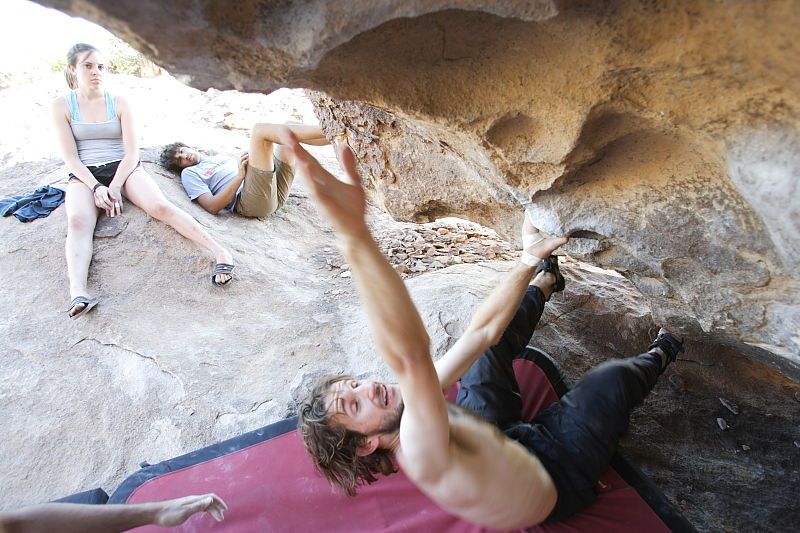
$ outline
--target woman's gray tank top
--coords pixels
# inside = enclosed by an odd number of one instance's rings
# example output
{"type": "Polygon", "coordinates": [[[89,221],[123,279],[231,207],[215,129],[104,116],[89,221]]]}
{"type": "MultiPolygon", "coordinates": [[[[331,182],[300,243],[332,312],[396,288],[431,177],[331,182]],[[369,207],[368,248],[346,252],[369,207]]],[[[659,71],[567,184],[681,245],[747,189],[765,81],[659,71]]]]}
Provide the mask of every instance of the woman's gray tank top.
{"type": "Polygon", "coordinates": [[[75,91],[69,91],[67,99],[71,120],[70,125],[76,143],[79,159],[87,166],[94,166],[121,160],[124,156],[121,122],[117,116],[114,98],[106,90],[105,95],[107,121],[95,123],[81,121],[80,112],[75,91]]]}

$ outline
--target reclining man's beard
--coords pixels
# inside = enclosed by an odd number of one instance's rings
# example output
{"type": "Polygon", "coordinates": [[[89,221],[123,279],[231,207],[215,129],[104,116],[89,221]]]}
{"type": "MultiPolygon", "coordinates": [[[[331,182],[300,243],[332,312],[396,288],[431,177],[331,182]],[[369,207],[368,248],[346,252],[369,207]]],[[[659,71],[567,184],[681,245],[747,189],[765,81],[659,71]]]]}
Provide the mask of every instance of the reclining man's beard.
{"type": "Polygon", "coordinates": [[[372,435],[375,435],[389,433],[393,433],[399,430],[405,403],[401,402],[395,411],[387,414],[381,419],[381,424],[378,429],[372,432],[372,435]]]}

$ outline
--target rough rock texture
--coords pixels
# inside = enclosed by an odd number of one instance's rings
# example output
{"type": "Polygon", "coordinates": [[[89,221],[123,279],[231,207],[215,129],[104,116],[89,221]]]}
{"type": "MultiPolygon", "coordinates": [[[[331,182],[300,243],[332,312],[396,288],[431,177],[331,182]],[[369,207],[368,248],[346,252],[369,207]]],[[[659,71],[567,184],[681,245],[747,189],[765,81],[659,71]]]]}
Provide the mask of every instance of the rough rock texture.
{"type": "Polygon", "coordinates": [[[659,321],[668,321],[691,336],[742,348],[796,377],[800,374],[800,277],[800,221],[798,105],[800,77],[796,29],[800,23],[800,6],[793,0],[762,2],[681,2],[617,1],[600,3],[530,1],[482,2],[477,0],[364,2],[241,2],[234,11],[223,2],[192,0],[170,2],[49,0],[43,3],[99,21],[192,85],[266,92],[282,84],[324,90],[317,103],[328,133],[346,133],[374,182],[374,201],[399,219],[421,221],[457,214],[490,226],[509,238],[518,224],[523,202],[550,231],[584,237],[569,249],[576,257],[623,272],[650,301],[659,321]]]}
{"type": "Polygon", "coordinates": [[[545,20],[557,14],[555,2],[548,0],[511,0],[503,2],[487,2],[480,0],[391,0],[383,2],[330,2],[315,0],[288,2],[265,0],[246,0],[236,3],[235,9],[225,0],[179,0],[169,3],[103,0],[49,0],[38,2],[101,23],[169,71],[183,76],[183,81],[197,88],[235,89],[244,91],[267,92],[288,84],[307,69],[315,67],[326,54],[364,31],[396,18],[412,17],[449,9],[473,9],[503,17],[512,16],[528,20],[545,20]]]}
{"type": "Polygon", "coordinates": [[[420,221],[432,216],[469,212],[468,216],[511,236],[523,203],[541,225],[554,233],[572,233],[577,238],[568,249],[575,256],[624,273],[650,301],[657,321],[679,326],[689,336],[738,346],[797,377],[800,360],[800,253],[800,221],[798,99],[797,43],[788,36],[800,14],[796,3],[772,3],[767,11],[763,6],[708,3],[666,7],[621,1],[595,9],[563,5],[559,15],[546,21],[526,22],[471,12],[451,12],[393,21],[359,35],[324,58],[311,78],[331,96],[315,95],[320,118],[332,134],[345,133],[373,177],[377,203],[399,218],[420,221]],[[341,97],[369,102],[372,106],[346,101],[341,97]]]}

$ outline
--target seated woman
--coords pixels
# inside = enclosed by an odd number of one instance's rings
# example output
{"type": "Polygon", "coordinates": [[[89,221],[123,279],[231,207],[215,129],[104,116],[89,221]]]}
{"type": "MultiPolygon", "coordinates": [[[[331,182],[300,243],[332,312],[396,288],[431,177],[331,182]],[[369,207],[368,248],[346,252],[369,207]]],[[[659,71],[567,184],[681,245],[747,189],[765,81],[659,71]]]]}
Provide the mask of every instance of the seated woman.
{"type": "Polygon", "coordinates": [[[226,285],[232,278],[232,255],[209,235],[195,219],[168,201],[140,162],[138,142],[130,106],[122,96],[112,95],[103,88],[105,61],[99,50],[91,45],[79,43],[68,51],[66,76],[71,92],[54,100],[53,115],[57,135],[64,160],[71,173],[66,195],[67,228],[66,253],[71,299],[68,315],[73,319],[82,316],[98,304],[98,300],[90,296],[87,286],[88,269],[92,256],[93,233],[100,210],[104,210],[109,217],[121,216],[123,209],[123,195],[151,216],[170,225],[182,235],[208,250],[215,256],[217,264],[211,278],[215,285],[226,285]]]}

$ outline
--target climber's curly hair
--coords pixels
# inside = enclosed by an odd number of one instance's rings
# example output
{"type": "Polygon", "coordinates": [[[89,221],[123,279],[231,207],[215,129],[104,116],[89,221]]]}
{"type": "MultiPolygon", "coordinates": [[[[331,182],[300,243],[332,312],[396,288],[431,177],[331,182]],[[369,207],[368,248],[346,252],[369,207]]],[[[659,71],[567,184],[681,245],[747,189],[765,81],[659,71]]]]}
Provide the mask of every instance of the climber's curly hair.
{"type": "Polygon", "coordinates": [[[299,409],[298,428],[302,436],[305,447],[312,457],[318,470],[322,474],[334,485],[342,488],[348,496],[355,496],[359,486],[377,481],[377,474],[389,475],[397,471],[390,450],[378,449],[368,456],[361,456],[356,452],[365,443],[366,435],[347,429],[333,422],[326,405],[332,386],[338,382],[355,379],[351,375],[340,374],[323,377],[313,388],[299,409]]]}

